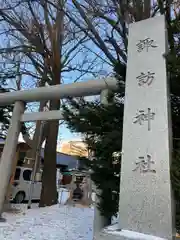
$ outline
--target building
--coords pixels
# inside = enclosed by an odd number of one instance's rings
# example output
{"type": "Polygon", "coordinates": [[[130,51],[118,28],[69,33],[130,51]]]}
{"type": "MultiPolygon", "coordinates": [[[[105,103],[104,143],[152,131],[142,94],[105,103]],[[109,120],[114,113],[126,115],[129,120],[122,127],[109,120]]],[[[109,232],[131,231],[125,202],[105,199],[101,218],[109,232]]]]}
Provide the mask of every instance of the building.
{"type": "MultiPolygon", "coordinates": [[[[68,154],[60,152],[57,152],[56,156],[56,160],[57,168],[61,168],[74,169],[78,169],[79,165],[79,161],[77,156],[72,156],[68,154]]],[[[44,149],[41,150],[42,163],[43,163],[44,153],[44,149]]]]}
{"type": "Polygon", "coordinates": [[[70,155],[75,156],[88,157],[88,149],[87,144],[86,144],[82,141],[69,141],[67,142],[63,142],[61,143],[60,152],[70,155]]]}
{"type": "MultiPolygon", "coordinates": [[[[65,153],[57,152],[56,159],[57,168],[76,169],[79,167],[79,161],[77,156],[73,156],[65,153]]],[[[27,143],[18,141],[20,142],[18,143],[17,147],[16,154],[14,157],[14,164],[12,165],[27,165],[31,167],[33,166],[33,162],[31,159],[27,159],[26,157],[27,153],[31,148],[29,147],[27,143]]],[[[0,139],[0,154],[2,153],[5,141],[2,139],[0,139]]],[[[44,149],[42,149],[41,152],[41,161],[43,166],[44,153],[44,149]]]]}

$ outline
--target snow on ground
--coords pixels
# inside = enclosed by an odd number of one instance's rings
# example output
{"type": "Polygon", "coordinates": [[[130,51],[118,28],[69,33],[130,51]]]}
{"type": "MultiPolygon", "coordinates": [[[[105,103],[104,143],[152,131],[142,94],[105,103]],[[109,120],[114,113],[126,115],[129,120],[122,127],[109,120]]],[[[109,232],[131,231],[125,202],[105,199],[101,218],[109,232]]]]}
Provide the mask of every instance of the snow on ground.
{"type": "Polygon", "coordinates": [[[37,205],[33,205],[33,209],[29,210],[26,210],[26,205],[21,205],[21,212],[17,214],[13,213],[4,213],[3,217],[7,219],[6,223],[0,223],[0,240],[92,240],[93,236],[93,218],[94,210],[91,208],[74,207],[61,205],[57,205],[49,207],[43,208],[37,208],[37,205]]]}
{"type": "Polygon", "coordinates": [[[113,224],[115,225],[108,226],[108,227],[104,229],[104,233],[111,233],[109,234],[114,235],[118,237],[122,236],[124,240],[125,239],[140,240],[166,240],[166,239],[154,236],[141,233],[127,230],[123,230],[123,228],[120,232],[119,229],[119,225],[117,224],[113,224]]]}

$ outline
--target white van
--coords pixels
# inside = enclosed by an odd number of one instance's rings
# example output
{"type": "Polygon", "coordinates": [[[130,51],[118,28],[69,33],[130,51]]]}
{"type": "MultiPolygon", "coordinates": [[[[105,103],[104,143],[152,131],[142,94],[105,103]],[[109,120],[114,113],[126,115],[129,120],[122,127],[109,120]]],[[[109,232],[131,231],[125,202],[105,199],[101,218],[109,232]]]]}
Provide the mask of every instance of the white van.
{"type": "MultiPolygon", "coordinates": [[[[30,182],[31,178],[32,170],[31,168],[21,167],[17,167],[16,170],[14,178],[14,180],[12,188],[11,200],[17,203],[21,203],[25,200],[29,200],[29,192],[30,182]]],[[[42,184],[41,179],[41,175],[39,181],[36,180],[34,184],[33,192],[32,196],[32,200],[39,200],[40,198],[42,184]]],[[[41,174],[42,176],[42,171],[41,174]]]]}

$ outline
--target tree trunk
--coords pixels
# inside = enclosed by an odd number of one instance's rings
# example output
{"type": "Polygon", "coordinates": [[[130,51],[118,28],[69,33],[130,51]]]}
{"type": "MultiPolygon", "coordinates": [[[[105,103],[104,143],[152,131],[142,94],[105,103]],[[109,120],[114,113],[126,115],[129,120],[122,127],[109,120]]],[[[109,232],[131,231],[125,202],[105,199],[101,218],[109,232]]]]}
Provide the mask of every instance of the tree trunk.
{"type": "MultiPolygon", "coordinates": [[[[56,151],[57,139],[58,135],[59,121],[55,120],[50,123],[46,140],[44,156],[44,163],[42,179],[42,185],[41,196],[39,206],[40,207],[50,206],[57,203],[57,198],[56,175],[56,151]]],[[[58,100],[54,100],[50,102],[50,110],[55,110],[59,109],[60,105],[60,101],[58,100]]]]}
{"type": "MultiPolygon", "coordinates": [[[[42,181],[42,185],[41,196],[39,206],[40,207],[50,206],[57,203],[58,199],[57,189],[56,182],[56,153],[57,141],[59,126],[59,120],[53,120],[49,125],[48,133],[46,139],[45,149],[44,156],[44,163],[42,181]]],[[[56,17],[55,24],[53,24],[50,33],[49,31],[50,37],[50,41],[52,49],[52,85],[61,84],[61,78],[62,66],[61,62],[62,58],[62,50],[64,35],[64,10],[58,10],[56,17]]],[[[51,100],[50,103],[50,110],[59,110],[60,106],[60,100],[51,100]]],[[[59,7],[63,9],[65,1],[63,0],[57,2],[59,7]]]]}

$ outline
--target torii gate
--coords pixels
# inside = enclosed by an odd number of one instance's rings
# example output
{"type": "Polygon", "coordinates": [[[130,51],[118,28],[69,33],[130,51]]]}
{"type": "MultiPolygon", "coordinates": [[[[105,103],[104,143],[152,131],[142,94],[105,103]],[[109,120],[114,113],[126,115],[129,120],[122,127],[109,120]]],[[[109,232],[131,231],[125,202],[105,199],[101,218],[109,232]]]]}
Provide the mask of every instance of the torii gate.
{"type": "Polygon", "coordinates": [[[90,80],[85,82],[81,82],[69,84],[58,85],[54,86],[42,87],[30,90],[26,90],[4,93],[0,94],[0,106],[6,106],[4,105],[14,104],[14,107],[11,120],[3,151],[1,158],[0,167],[0,175],[1,179],[0,184],[0,213],[2,213],[6,193],[11,173],[12,166],[17,144],[20,131],[21,122],[43,120],[47,121],[48,120],[63,119],[62,111],[58,110],[44,112],[30,113],[24,113],[25,109],[25,102],[38,102],[44,100],[62,99],[70,97],[75,97],[92,96],[99,95],[107,90],[117,91],[118,87],[117,81],[113,78],[105,78],[107,79],[95,80],[90,80]]]}

